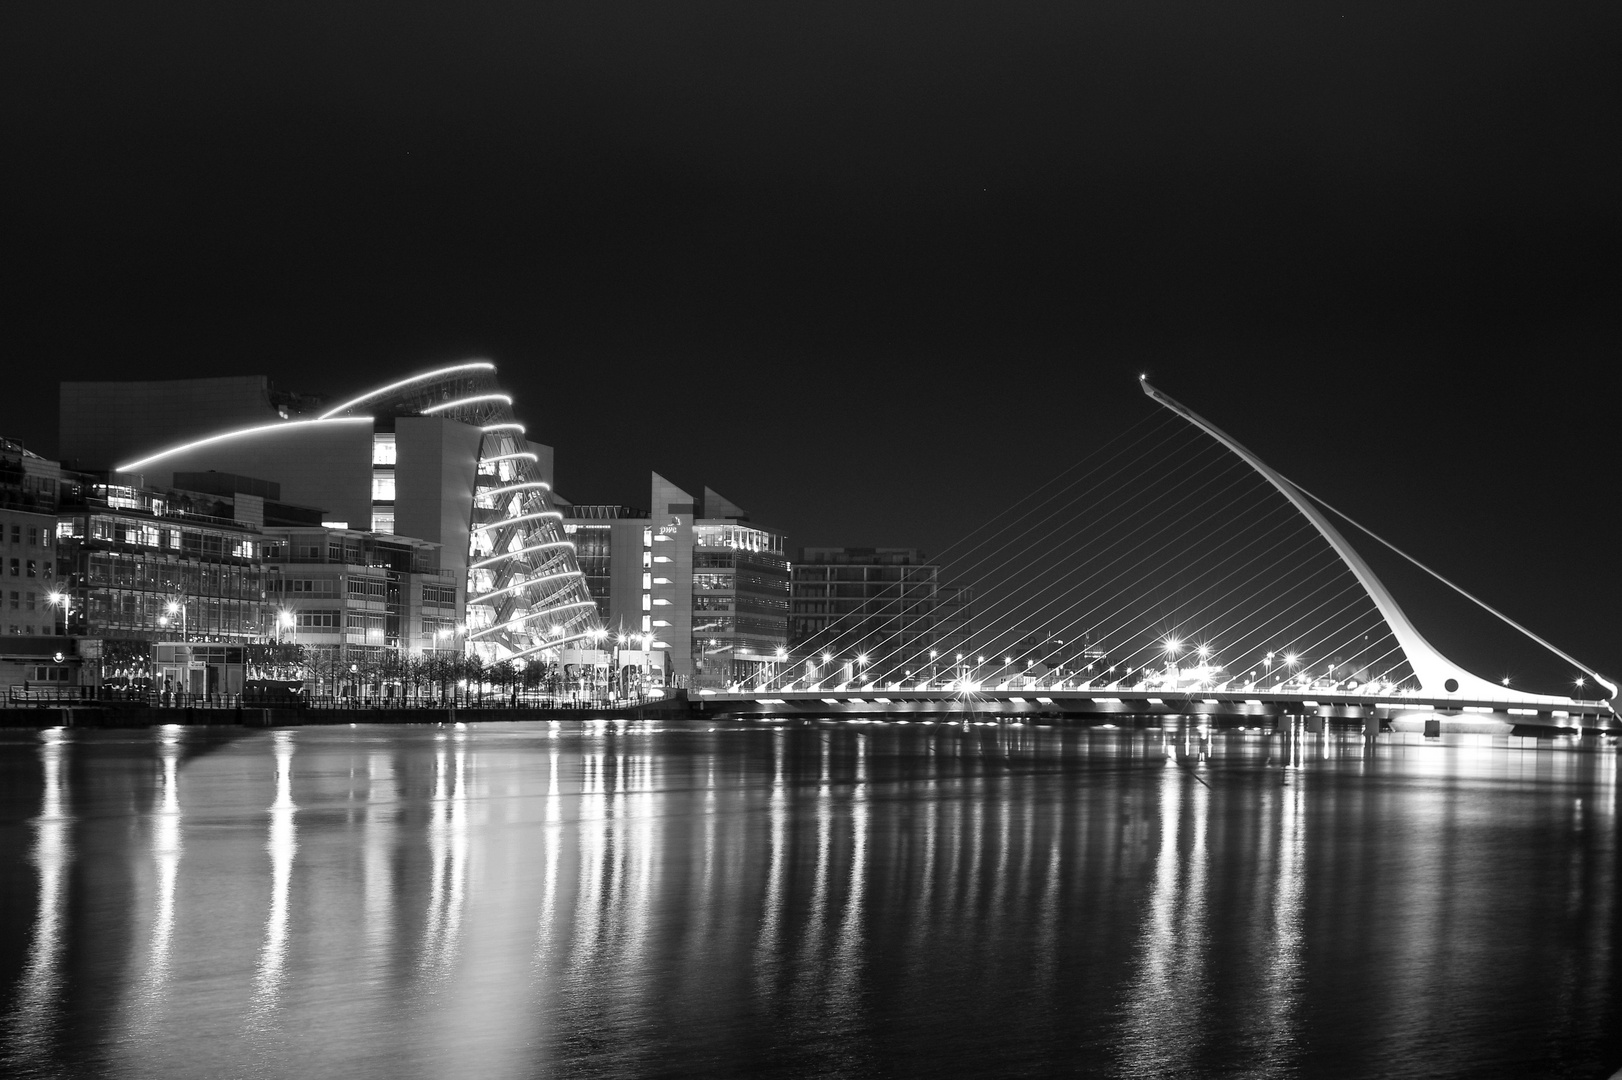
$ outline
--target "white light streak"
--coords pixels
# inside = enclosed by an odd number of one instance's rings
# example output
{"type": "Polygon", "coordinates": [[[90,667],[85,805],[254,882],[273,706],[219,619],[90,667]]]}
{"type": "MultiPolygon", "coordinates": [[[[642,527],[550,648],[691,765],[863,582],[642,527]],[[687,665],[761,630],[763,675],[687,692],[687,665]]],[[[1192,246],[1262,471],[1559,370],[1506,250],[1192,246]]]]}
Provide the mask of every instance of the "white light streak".
{"type": "Polygon", "coordinates": [[[535,519],[550,517],[562,520],[562,512],[554,510],[548,510],[504,519],[490,523],[474,526],[472,532],[476,533],[500,528],[504,526],[535,519]]]}
{"type": "Polygon", "coordinates": [[[551,649],[556,649],[568,642],[585,639],[591,637],[591,632],[587,631],[552,640],[545,644],[510,654],[507,659],[514,659],[551,649]]]}
{"type": "Polygon", "coordinates": [[[370,399],[400,388],[459,371],[478,370],[494,370],[495,365],[487,361],[474,361],[422,373],[372,390],[323,414],[319,419],[328,419],[370,399]]]}
{"type": "Polygon", "coordinates": [[[580,577],[584,576],[582,571],[566,571],[529,578],[519,583],[485,593],[468,597],[468,602],[472,603],[489,599],[493,597],[520,590],[531,585],[572,577],[580,577]]]}
{"type": "Polygon", "coordinates": [[[334,423],[371,423],[373,418],[368,416],[296,421],[284,421],[229,431],[165,449],[149,456],[115,468],[115,472],[129,472],[137,470],[164,457],[185,452],[200,447],[232,439],[314,425],[334,423]]]}
{"type": "Polygon", "coordinates": [[[543,481],[529,481],[492,489],[486,489],[478,491],[478,495],[493,497],[525,489],[540,488],[550,490],[550,485],[543,481]]]}
{"type": "Polygon", "coordinates": [[[511,558],[515,558],[522,555],[544,550],[549,550],[567,547],[572,549],[575,545],[572,541],[562,540],[541,543],[524,547],[487,558],[471,564],[469,569],[482,569],[511,558]]]}
{"type": "Polygon", "coordinates": [[[457,399],[427,407],[420,410],[422,415],[432,415],[446,410],[488,401],[500,401],[508,405],[512,404],[513,399],[509,395],[498,393],[489,393],[457,399]]]}
{"type": "Polygon", "coordinates": [[[589,599],[566,604],[534,609],[521,616],[506,622],[485,627],[469,634],[469,639],[481,637],[496,631],[508,628],[538,617],[549,615],[574,608],[596,606],[596,601],[589,599]]]}
{"type": "Polygon", "coordinates": [[[524,435],[526,430],[523,424],[508,422],[483,426],[481,430],[486,433],[491,433],[503,431],[513,431],[520,435],[524,435]]]}
{"type": "Polygon", "coordinates": [[[538,457],[535,453],[526,451],[510,453],[482,458],[480,463],[493,463],[521,458],[527,458],[533,462],[538,462],[538,457]]]}

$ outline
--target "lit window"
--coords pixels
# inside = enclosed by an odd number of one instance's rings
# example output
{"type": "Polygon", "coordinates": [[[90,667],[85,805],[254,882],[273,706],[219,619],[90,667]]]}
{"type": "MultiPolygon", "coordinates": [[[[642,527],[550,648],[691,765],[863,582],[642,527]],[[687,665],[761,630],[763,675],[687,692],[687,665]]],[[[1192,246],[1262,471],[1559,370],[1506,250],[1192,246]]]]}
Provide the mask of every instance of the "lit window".
{"type": "Polygon", "coordinates": [[[379,466],[391,466],[396,464],[397,450],[396,435],[392,433],[376,433],[374,437],[372,464],[379,466]]]}

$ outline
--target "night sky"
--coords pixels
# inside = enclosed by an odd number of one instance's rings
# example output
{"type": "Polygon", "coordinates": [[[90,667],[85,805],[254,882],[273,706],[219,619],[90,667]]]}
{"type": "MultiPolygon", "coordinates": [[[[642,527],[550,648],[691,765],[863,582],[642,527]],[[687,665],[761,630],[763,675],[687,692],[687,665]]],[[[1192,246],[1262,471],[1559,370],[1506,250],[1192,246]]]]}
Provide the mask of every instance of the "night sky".
{"type": "Polygon", "coordinates": [[[1140,370],[1303,484],[1612,676],[1622,671],[1618,450],[1622,8],[1615,4],[868,3],[107,5],[12,3],[0,8],[5,278],[0,431],[54,453],[57,380],[268,373],[280,387],[337,394],[420,367],[479,356],[496,360],[533,437],[556,445],[560,491],[574,501],[646,504],[650,469],[696,491],[706,483],[800,543],[941,548],[1154,408],[1135,386],[1140,370]]]}

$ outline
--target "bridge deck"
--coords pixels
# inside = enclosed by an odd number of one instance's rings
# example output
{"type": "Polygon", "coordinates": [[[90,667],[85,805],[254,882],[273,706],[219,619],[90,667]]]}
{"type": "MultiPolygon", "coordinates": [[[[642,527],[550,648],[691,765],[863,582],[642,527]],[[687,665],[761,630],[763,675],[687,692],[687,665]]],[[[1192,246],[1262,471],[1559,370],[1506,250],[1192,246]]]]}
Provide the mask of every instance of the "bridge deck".
{"type": "Polygon", "coordinates": [[[1399,697],[1338,693],[1297,694],[1256,692],[1157,693],[1131,690],[981,690],[969,695],[945,690],[872,690],[852,691],[767,691],[751,693],[699,691],[691,697],[695,708],[722,716],[849,715],[939,716],[971,712],[998,715],[1097,717],[1161,715],[1200,715],[1267,718],[1296,713],[1354,720],[1366,717],[1394,718],[1409,714],[1431,714],[1501,720],[1513,724],[1622,730],[1609,708],[1600,702],[1574,701],[1560,705],[1529,705],[1484,699],[1399,697]]]}

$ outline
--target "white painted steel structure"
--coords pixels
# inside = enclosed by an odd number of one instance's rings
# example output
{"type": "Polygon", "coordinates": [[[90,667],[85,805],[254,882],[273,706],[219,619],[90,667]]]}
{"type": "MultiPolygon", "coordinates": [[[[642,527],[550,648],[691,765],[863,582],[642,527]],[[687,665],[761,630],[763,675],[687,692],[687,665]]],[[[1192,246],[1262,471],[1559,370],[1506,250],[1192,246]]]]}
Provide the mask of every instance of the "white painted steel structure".
{"type": "MultiPolygon", "coordinates": [[[[1570,698],[1522,693],[1477,676],[1447,658],[1424,638],[1369,566],[1319,509],[1311,496],[1271,468],[1226,433],[1153,386],[1142,376],[1139,383],[1147,396],[1212,437],[1246,463],[1278,490],[1314,527],[1346,565],[1375,604],[1402,648],[1424,697],[1433,700],[1481,700],[1521,706],[1554,707],[1592,707],[1592,703],[1579,703],[1570,698]]],[[[1600,682],[1610,692],[1613,706],[1616,702],[1616,685],[1429,570],[1423,569],[1600,682]]]]}

